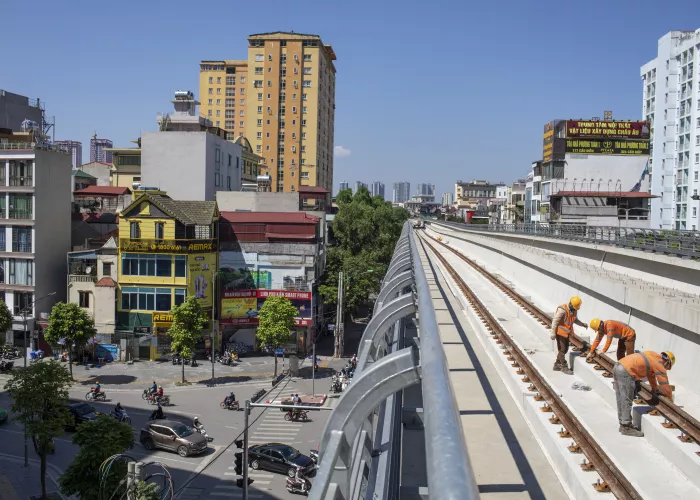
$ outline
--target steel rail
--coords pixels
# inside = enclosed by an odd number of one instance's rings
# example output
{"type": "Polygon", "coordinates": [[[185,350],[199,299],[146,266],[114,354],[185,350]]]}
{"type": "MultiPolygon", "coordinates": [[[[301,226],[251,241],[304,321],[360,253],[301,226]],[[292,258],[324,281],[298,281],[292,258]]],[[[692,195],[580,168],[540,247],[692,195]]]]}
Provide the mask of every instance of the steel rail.
{"type": "Polygon", "coordinates": [[[605,484],[598,487],[604,490],[606,485],[618,499],[641,499],[641,496],[568,407],[515,343],[509,335],[454,269],[432,244],[424,239],[424,243],[430,249],[450,275],[467,299],[479,318],[483,321],[487,328],[506,348],[505,354],[511,356],[514,361],[513,366],[521,369],[525,376],[523,382],[530,382],[553,411],[559,421],[571,435],[572,438],[595,468],[605,484]]]}
{"type": "MultiPolygon", "coordinates": [[[[552,317],[533,304],[503,283],[482,267],[458,251],[441,242],[426,233],[424,236],[430,238],[434,241],[450,251],[468,264],[522,307],[542,324],[546,329],[551,327],[552,317]]],[[[658,395],[659,402],[655,408],[662,415],[696,443],[700,445],[700,421],[695,418],[677,405],[670,399],[662,395],[658,395]]],[[[603,353],[596,352],[593,360],[611,374],[614,366],[615,362],[603,353]]],[[[589,348],[589,344],[574,333],[571,334],[570,341],[575,350],[581,352],[580,356],[585,356],[589,348]]],[[[648,403],[653,397],[652,389],[648,383],[642,383],[639,395],[648,403]]]]}

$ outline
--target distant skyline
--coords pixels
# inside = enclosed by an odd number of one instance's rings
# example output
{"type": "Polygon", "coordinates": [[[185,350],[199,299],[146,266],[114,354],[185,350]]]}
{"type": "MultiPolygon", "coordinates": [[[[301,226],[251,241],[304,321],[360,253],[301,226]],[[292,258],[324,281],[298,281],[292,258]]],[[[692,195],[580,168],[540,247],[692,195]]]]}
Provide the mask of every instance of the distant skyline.
{"type": "Polygon", "coordinates": [[[280,30],[319,34],[337,53],[334,193],[342,180],[359,179],[391,185],[398,180],[434,183],[437,192],[454,191],[454,181],[477,179],[509,183],[525,176],[532,161],[541,158],[543,125],[549,120],[599,116],[608,108],[617,119],[641,119],[642,86],[639,68],[657,54],[657,40],[670,30],[694,30],[700,27],[697,0],[677,0],[670,9],[659,1],[641,0],[632,4],[594,0],[583,9],[580,4],[557,4],[508,1],[477,4],[448,0],[434,4],[400,1],[335,3],[310,0],[301,8],[293,3],[271,0],[261,17],[259,3],[218,3],[214,18],[204,19],[189,1],[174,0],[168,3],[125,1],[109,4],[36,0],[28,19],[26,2],[7,0],[3,4],[3,33],[6,40],[22,40],[22,50],[4,53],[1,88],[44,101],[48,116],[56,116],[55,139],[72,139],[87,145],[94,131],[113,140],[116,147],[129,147],[142,131],[157,130],[156,113],[167,109],[174,89],[199,90],[199,60],[245,59],[247,35],[280,30]],[[198,36],[195,28],[181,30],[179,42],[158,27],[188,26],[190,20],[200,27],[209,22],[205,36],[198,36]],[[66,72],[64,57],[29,57],[25,54],[44,54],[49,39],[52,54],[69,54],[76,67],[66,72]],[[410,71],[417,61],[430,61],[431,73],[415,77],[410,71]],[[243,19],[224,30],[214,30],[212,19],[243,19]],[[557,85],[548,85],[543,78],[556,73],[557,85]],[[553,38],[557,26],[566,30],[564,38],[553,38]],[[26,36],[28,29],[42,36],[26,36]]]}

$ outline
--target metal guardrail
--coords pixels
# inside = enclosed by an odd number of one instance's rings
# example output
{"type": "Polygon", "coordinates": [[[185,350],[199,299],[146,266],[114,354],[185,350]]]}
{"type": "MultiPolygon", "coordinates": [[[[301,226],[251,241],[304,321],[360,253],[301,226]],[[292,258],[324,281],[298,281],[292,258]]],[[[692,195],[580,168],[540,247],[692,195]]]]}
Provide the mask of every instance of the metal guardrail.
{"type": "Polygon", "coordinates": [[[311,500],[343,500],[399,498],[401,490],[401,468],[402,414],[409,412],[422,417],[425,447],[426,459],[426,485],[413,494],[444,500],[469,500],[479,498],[478,489],[465,444],[458,410],[450,382],[446,359],[440,338],[428,282],[420,259],[414,234],[408,222],[404,227],[376,302],[373,316],[366,327],[359,345],[358,362],[352,382],[343,393],[324,430],[320,444],[319,467],[310,495],[311,500]],[[402,408],[403,390],[420,383],[423,408],[402,408]],[[419,338],[407,338],[407,327],[415,322],[419,328],[419,338]]]}
{"type": "Polygon", "coordinates": [[[540,224],[468,224],[438,221],[439,223],[458,229],[479,232],[507,233],[521,235],[533,236],[610,245],[686,257],[700,258],[700,231],[670,230],[662,230],[608,226],[562,225],[540,224]]]}

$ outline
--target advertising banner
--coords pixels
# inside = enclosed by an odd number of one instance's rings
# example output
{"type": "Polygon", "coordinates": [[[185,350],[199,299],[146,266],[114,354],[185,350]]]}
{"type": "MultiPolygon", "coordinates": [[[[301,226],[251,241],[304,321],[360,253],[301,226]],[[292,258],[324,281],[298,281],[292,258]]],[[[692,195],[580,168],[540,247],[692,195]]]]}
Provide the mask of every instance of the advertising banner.
{"type": "Polygon", "coordinates": [[[194,296],[203,308],[211,308],[213,304],[213,274],[216,267],[216,254],[195,254],[188,256],[188,296],[194,296]]]}
{"type": "Polygon", "coordinates": [[[555,160],[563,160],[565,155],[564,150],[563,131],[565,124],[560,120],[556,120],[546,124],[544,128],[543,139],[543,152],[542,161],[545,163],[555,160]]]}
{"type": "Polygon", "coordinates": [[[218,248],[217,240],[213,239],[177,240],[160,240],[120,238],[119,244],[120,248],[123,252],[169,253],[174,254],[203,253],[201,252],[216,252],[218,248]]]}
{"type": "Polygon", "coordinates": [[[609,140],[605,139],[599,140],[588,140],[566,139],[566,153],[594,155],[649,155],[649,140],[609,140]]]}
{"type": "Polygon", "coordinates": [[[223,319],[253,317],[257,317],[258,307],[258,300],[256,296],[252,298],[226,298],[222,299],[222,305],[221,318],[223,319]]]}
{"type": "Polygon", "coordinates": [[[629,122],[601,121],[568,120],[566,124],[566,138],[613,138],[650,139],[650,123],[645,121],[629,122]]]}
{"type": "Polygon", "coordinates": [[[312,322],[312,296],[311,292],[285,290],[223,290],[222,295],[222,304],[221,325],[254,325],[258,323],[258,314],[267,297],[278,296],[287,298],[298,311],[298,315],[295,319],[296,326],[310,326],[312,322]]]}

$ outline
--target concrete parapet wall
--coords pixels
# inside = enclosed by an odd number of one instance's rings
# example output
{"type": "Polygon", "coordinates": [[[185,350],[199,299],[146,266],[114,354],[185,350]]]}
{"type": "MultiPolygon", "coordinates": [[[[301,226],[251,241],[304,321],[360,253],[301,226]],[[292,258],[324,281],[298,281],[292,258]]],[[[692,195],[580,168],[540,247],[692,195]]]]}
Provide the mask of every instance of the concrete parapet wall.
{"type": "MultiPolygon", "coordinates": [[[[565,303],[572,294],[581,296],[583,303],[579,318],[586,322],[595,317],[618,320],[629,323],[637,332],[636,349],[660,351],[669,350],[676,353],[678,362],[670,375],[671,382],[697,394],[697,381],[700,377],[700,364],[694,361],[700,357],[700,311],[695,304],[690,305],[683,299],[664,298],[656,289],[647,290],[638,283],[629,283],[608,279],[604,272],[596,273],[583,263],[577,268],[551,258],[543,251],[502,239],[467,231],[458,231],[442,226],[431,225],[427,232],[442,235],[444,241],[490,271],[498,274],[510,281],[521,294],[530,296],[533,302],[546,311],[553,313],[557,305],[565,303]]],[[[585,337],[591,332],[575,326],[576,333],[585,337]]],[[[677,393],[682,399],[682,391],[677,393]]]]}

